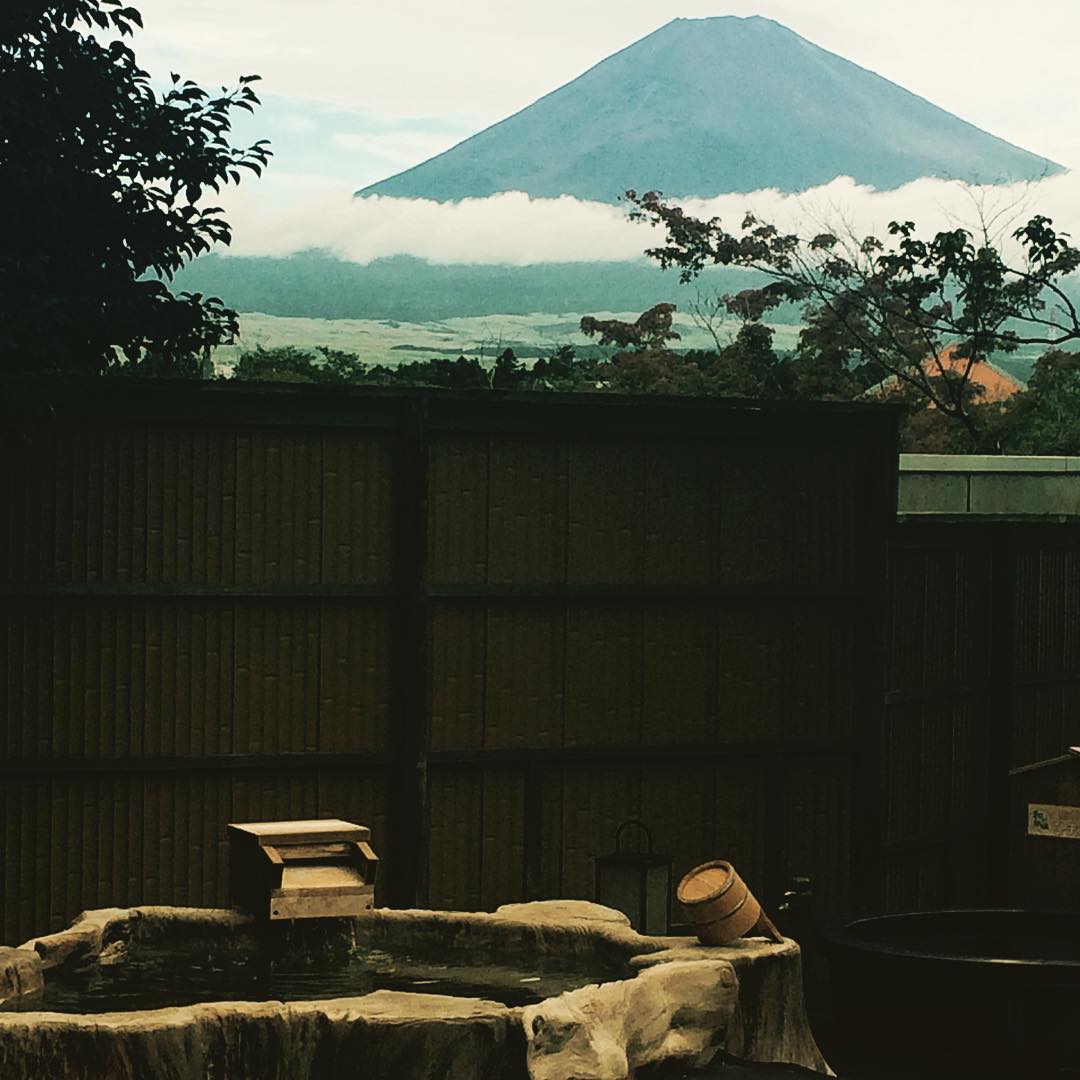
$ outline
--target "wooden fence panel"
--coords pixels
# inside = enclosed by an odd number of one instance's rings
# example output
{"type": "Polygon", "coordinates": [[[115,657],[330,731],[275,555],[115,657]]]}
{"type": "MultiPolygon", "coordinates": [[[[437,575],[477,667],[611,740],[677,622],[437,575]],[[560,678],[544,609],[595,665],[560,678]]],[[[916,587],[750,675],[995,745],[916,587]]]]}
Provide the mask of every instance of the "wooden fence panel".
{"type": "Polygon", "coordinates": [[[905,522],[895,529],[890,557],[890,625],[884,796],[885,805],[886,899],[888,909],[1005,903],[1008,887],[1000,854],[1007,845],[1008,768],[1055,756],[1080,738],[1080,525],[981,521],[905,522]]]}
{"type": "MultiPolygon", "coordinates": [[[[487,582],[498,585],[565,582],[567,574],[569,472],[570,447],[562,441],[493,436],[489,443],[487,465],[487,582]]],[[[432,566],[433,580],[438,580],[438,567],[432,566]]],[[[435,521],[440,508],[433,507],[435,521]]]]}
{"type": "Polygon", "coordinates": [[[483,746],[494,749],[553,748],[564,745],[566,694],[567,617],[565,611],[550,605],[529,607],[520,603],[487,608],[484,729],[483,746]]]}
{"type": "MultiPolygon", "coordinates": [[[[726,854],[769,904],[796,871],[825,876],[820,896],[841,907],[853,897],[853,852],[875,833],[864,777],[875,775],[880,679],[872,664],[895,464],[892,415],[875,410],[457,396],[432,393],[330,395],[312,388],[239,389],[211,384],[152,386],[116,380],[55,391],[57,421],[5,461],[0,498],[10,511],[0,535],[5,613],[0,668],[4,939],[54,929],[93,904],[225,904],[228,821],[335,815],[369,823],[383,861],[379,901],[473,908],[541,896],[592,896],[594,857],[610,850],[620,822],[641,815],[679,874],[702,859],[726,854]],[[859,806],[869,814],[866,827],[846,824],[859,806]]],[[[1055,563],[1043,576],[1074,573],[1055,563]]]]}
{"type": "Polygon", "coordinates": [[[640,610],[575,607],[567,611],[564,746],[632,745],[641,743],[642,707],[642,619],[640,610]]]}

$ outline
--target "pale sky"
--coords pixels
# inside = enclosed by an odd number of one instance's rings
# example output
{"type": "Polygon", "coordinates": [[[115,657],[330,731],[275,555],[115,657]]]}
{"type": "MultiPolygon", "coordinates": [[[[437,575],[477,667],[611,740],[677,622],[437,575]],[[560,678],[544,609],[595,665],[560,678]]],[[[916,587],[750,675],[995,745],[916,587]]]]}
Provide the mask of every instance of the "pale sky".
{"type": "Polygon", "coordinates": [[[311,207],[418,163],[519,109],[676,17],[758,14],[775,19],[823,48],[836,52],[1002,138],[1070,167],[1080,167],[1080,64],[1073,62],[1080,40],[1080,0],[908,0],[903,5],[844,0],[720,2],[637,0],[567,0],[482,2],[473,0],[403,0],[375,5],[363,0],[134,0],[146,24],[133,43],[140,62],[157,78],[175,70],[207,87],[233,83],[240,74],[259,73],[264,106],[237,126],[237,139],[271,138],[276,159],[256,192],[248,179],[225,206],[238,207],[237,240],[241,245],[273,215],[283,228],[288,214],[311,217],[311,207]]]}

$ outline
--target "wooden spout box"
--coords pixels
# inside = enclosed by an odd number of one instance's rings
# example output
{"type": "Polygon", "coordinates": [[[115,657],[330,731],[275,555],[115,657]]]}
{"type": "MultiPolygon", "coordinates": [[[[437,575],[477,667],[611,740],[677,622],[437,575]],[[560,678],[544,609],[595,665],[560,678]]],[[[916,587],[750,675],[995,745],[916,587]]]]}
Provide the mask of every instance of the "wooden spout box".
{"type": "Polygon", "coordinates": [[[367,827],[335,819],[230,824],[230,878],[232,903],[262,919],[273,920],[312,918],[353,917],[372,907],[378,859],[369,845],[370,831],[367,827]]]}

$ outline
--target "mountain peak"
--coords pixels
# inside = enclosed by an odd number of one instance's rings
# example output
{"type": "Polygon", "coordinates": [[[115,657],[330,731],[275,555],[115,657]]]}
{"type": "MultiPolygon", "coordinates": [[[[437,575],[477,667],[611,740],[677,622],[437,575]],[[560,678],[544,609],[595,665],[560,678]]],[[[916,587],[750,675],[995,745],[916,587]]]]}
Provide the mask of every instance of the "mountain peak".
{"type": "Polygon", "coordinates": [[[661,32],[670,27],[681,26],[701,27],[705,26],[718,29],[744,27],[776,30],[789,34],[795,33],[775,20],[765,16],[755,14],[746,16],[730,15],[695,17],[675,17],[655,32],[661,32]]]}
{"type": "Polygon", "coordinates": [[[928,175],[985,183],[1037,178],[1061,171],[1061,167],[991,135],[876,74],[814,44],[772,19],[756,15],[676,18],[518,112],[430,160],[358,192],[449,201],[518,189],[539,198],[566,195],[612,203],[628,188],[661,190],[670,197],[713,195],[772,187],[785,191],[805,190],[844,175],[882,190],[928,175]]]}

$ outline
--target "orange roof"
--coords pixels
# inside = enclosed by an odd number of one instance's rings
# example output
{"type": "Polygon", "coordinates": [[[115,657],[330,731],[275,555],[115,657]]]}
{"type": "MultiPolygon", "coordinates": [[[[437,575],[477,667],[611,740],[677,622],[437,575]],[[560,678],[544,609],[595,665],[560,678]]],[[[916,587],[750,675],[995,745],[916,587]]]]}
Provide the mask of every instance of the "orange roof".
{"type": "MultiPolygon", "coordinates": [[[[997,402],[1005,400],[1023,388],[1023,384],[1011,375],[989,361],[983,361],[972,365],[968,381],[974,386],[981,388],[982,392],[979,400],[983,402],[997,402]]],[[[952,344],[942,350],[939,359],[946,371],[961,375],[968,362],[967,358],[956,356],[958,345],[952,344]]],[[[932,375],[937,373],[937,366],[931,357],[925,361],[926,371],[932,375]]]]}
{"type": "MultiPolygon", "coordinates": [[[[972,365],[968,378],[969,384],[982,390],[978,400],[982,402],[1002,402],[1024,388],[1023,383],[990,361],[982,361],[972,365]]],[[[962,374],[968,362],[966,357],[957,356],[958,344],[951,344],[942,349],[937,359],[929,355],[923,362],[925,371],[931,378],[942,373],[938,368],[938,361],[946,372],[962,374]]],[[[864,397],[881,397],[890,393],[899,381],[897,376],[890,376],[880,383],[864,392],[864,397]]]]}

